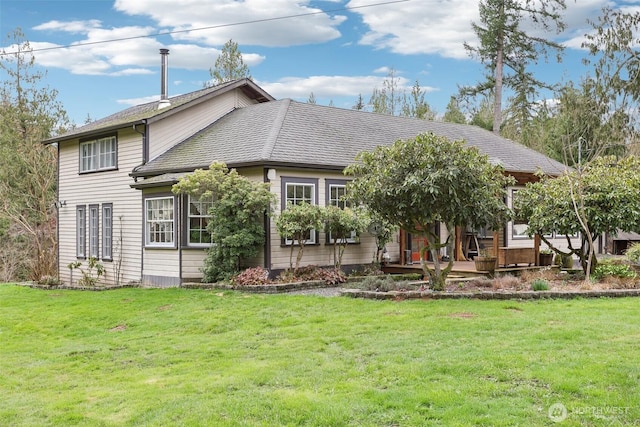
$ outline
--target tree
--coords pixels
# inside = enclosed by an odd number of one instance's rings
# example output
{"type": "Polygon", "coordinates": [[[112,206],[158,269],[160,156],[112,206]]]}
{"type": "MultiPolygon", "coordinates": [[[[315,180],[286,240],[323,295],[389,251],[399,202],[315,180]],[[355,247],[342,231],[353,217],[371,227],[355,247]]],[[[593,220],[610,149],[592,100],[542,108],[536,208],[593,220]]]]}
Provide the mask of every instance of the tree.
{"type": "Polygon", "coordinates": [[[2,51],[0,57],[0,68],[6,77],[0,90],[0,233],[2,237],[3,256],[11,258],[1,262],[7,266],[12,265],[15,273],[24,272],[15,278],[38,280],[46,276],[57,277],[57,263],[56,182],[57,160],[55,148],[42,145],[42,141],[64,131],[69,124],[66,113],[57,99],[57,91],[41,85],[46,73],[34,71],[35,61],[31,47],[20,30],[16,30],[8,38],[8,48],[2,51]],[[17,259],[21,265],[15,265],[17,259]]]}
{"type": "Polygon", "coordinates": [[[315,104],[317,103],[316,100],[315,96],[313,92],[311,92],[307,101],[307,103],[316,105],[315,104]]]}
{"type": "Polygon", "coordinates": [[[212,81],[206,83],[205,87],[218,85],[227,82],[238,79],[247,78],[251,78],[251,75],[247,65],[244,62],[237,43],[231,39],[224,44],[224,45],[219,56],[218,57],[215,62],[215,68],[209,70],[212,81]]]}
{"type": "Polygon", "coordinates": [[[568,236],[581,235],[581,247],[573,248],[571,239],[567,238],[570,254],[577,255],[586,274],[591,273],[597,265],[593,243],[602,233],[614,233],[618,231],[636,232],[640,230],[640,158],[634,156],[618,159],[613,156],[603,156],[595,159],[583,168],[571,170],[557,178],[543,177],[539,182],[527,184],[526,188],[518,191],[513,203],[517,214],[528,221],[528,233],[532,235],[538,233],[543,241],[557,252],[562,253],[549,242],[544,236],[549,233],[568,236]]]}
{"type": "Polygon", "coordinates": [[[590,94],[601,108],[606,111],[607,115],[616,116],[624,125],[616,129],[617,133],[613,139],[619,142],[638,143],[638,114],[640,110],[640,53],[637,48],[640,41],[640,11],[626,12],[622,10],[615,11],[610,8],[604,8],[598,22],[590,21],[594,30],[585,35],[585,41],[582,46],[588,49],[593,58],[585,60],[586,65],[593,65],[594,76],[592,80],[594,88],[590,94]]]}
{"type": "Polygon", "coordinates": [[[432,108],[425,100],[426,91],[422,89],[417,79],[408,95],[404,93],[401,111],[401,116],[412,117],[427,120],[435,120],[436,116],[436,112],[432,108]]]}
{"type": "Polygon", "coordinates": [[[361,94],[359,94],[357,99],[356,102],[352,108],[353,109],[359,111],[361,111],[365,109],[365,106],[364,101],[361,94]]]}
{"type": "Polygon", "coordinates": [[[527,71],[527,65],[536,64],[541,56],[546,58],[550,49],[556,52],[558,62],[563,49],[560,44],[536,35],[531,29],[524,30],[522,25],[523,21],[542,31],[560,33],[565,27],[561,14],[566,7],[564,0],[483,0],[479,3],[480,23],[473,23],[472,27],[479,40],[479,44],[475,46],[465,43],[465,47],[472,57],[478,58],[485,66],[487,70],[485,80],[474,87],[463,88],[462,93],[467,96],[490,93],[493,98],[493,132],[499,135],[502,123],[502,108],[503,86],[513,89],[516,94],[518,108],[530,109],[534,101],[532,97],[536,94],[536,88],[549,86],[534,78],[531,72],[527,71]]]}
{"type": "Polygon", "coordinates": [[[303,202],[299,204],[288,204],[276,219],[276,228],[281,237],[285,239],[291,240],[290,257],[290,270],[293,270],[293,275],[297,274],[303,254],[304,248],[312,233],[321,228],[322,224],[322,211],[320,207],[303,202]],[[293,266],[293,252],[296,245],[298,249],[295,266],[293,266]]]}
{"type": "Polygon", "coordinates": [[[333,249],[334,265],[336,270],[340,270],[344,252],[349,242],[352,237],[353,233],[359,234],[365,230],[367,223],[367,218],[357,211],[347,207],[343,209],[337,206],[330,205],[325,207],[322,211],[325,232],[330,234],[330,237],[333,242],[333,249]]]}
{"type": "Polygon", "coordinates": [[[455,96],[451,96],[445,112],[443,117],[443,121],[453,123],[466,124],[467,120],[464,114],[461,110],[459,106],[459,101],[455,96]]]}
{"type": "Polygon", "coordinates": [[[383,82],[381,90],[375,87],[369,102],[374,113],[378,113],[392,115],[398,115],[403,101],[403,94],[399,86],[399,79],[396,75],[396,71],[392,68],[383,82]]]}
{"type": "Polygon", "coordinates": [[[257,255],[265,242],[264,216],[270,214],[270,207],[275,201],[275,197],[270,191],[268,183],[256,183],[241,175],[234,169],[229,170],[224,163],[215,162],[206,170],[199,169],[181,179],[171,190],[176,194],[188,194],[197,199],[212,202],[209,212],[211,218],[206,227],[211,236],[211,244],[203,268],[204,280],[210,282],[228,280],[246,266],[246,262],[257,255]]]}
{"type": "Polygon", "coordinates": [[[370,152],[362,152],[356,157],[357,163],[348,166],[344,172],[355,177],[349,185],[348,195],[356,202],[361,203],[377,216],[413,234],[425,235],[429,245],[422,249],[422,256],[429,249],[434,261],[433,270],[424,263],[423,268],[433,289],[444,290],[445,280],[453,265],[452,258],[443,270],[438,257],[440,249],[447,247],[453,254],[455,227],[468,225],[475,229],[484,226],[499,228],[510,216],[510,211],[504,203],[505,187],[514,180],[505,176],[500,168],[491,164],[488,157],[479,153],[477,149],[465,146],[465,141],[452,141],[432,133],[425,133],[408,140],[398,140],[391,146],[380,146],[370,152]],[[448,238],[442,243],[440,236],[433,231],[436,223],[444,223],[448,232],[448,238]]]}

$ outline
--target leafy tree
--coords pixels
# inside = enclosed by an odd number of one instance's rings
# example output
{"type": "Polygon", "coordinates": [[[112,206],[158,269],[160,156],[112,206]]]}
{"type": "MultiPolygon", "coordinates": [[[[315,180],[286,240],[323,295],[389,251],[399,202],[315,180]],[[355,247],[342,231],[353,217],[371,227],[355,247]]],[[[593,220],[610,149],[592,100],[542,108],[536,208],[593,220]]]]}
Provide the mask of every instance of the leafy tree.
{"type": "Polygon", "coordinates": [[[324,229],[326,233],[330,233],[331,238],[333,241],[333,250],[334,264],[336,271],[341,269],[343,255],[345,250],[353,233],[360,233],[365,230],[367,223],[367,218],[355,210],[348,208],[343,209],[337,206],[330,205],[325,207],[322,211],[324,224],[324,229]]]}
{"type": "Polygon", "coordinates": [[[453,96],[451,96],[445,112],[443,117],[443,121],[453,123],[464,124],[468,123],[466,117],[459,107],[459,102],[457,98],[453,96]]]}
{"type": "Polygon", "coordinates": [[[480,104],[472,109],[472,115],[469,124],[477,126],[487,130],[493,130],[494,117],[492,111],[492,100],[489,98],[482,98],[480,104]]]}
{"type": "Polygon", "coordinates": [[[251,78],[251,75],[247,65],[244,62],[237,43],[230,39],[224,45],[219,56],[218,57],[215,62],[215,68],[210,69],[210,75],[213,81],[205,83],[205,86],[213,86],[238,79],[247,78],[251,78]]]}
{"type": "Polygon", "coordinates": [[[564,0],[482,0],[479,4],[480,22],[471,24],[479,40],[479,44],[475,47],[465,42],[465,47],[471,56],[478,58],[485,66],[487,70],[485,80],[474,87],[463,88],[461,92],[467,96],[490,93],[493,98],[493,131],[498,134],[502,124],[502,111],[503,85],[515,91],[515,104],[520,112],[527,111],[528,115],[534,101],[532,97],[536,94],[537,88],[549,86],[534,77],[533,73],[527,70],[527,65],[536,64],[541,55],[546,58],[549,50],[556,51],[558,62],[563,49],[560,44],[536,35],[531,29],[523,30],[523,22],[547,32],[562,32],[565,27],[561,14],[566,7],[564,0]]]}
{"type": "Polygon", "coordinates": [[[403,101],[401,111],[401,116],[412,117],[427,120],[434,120],[436,117],[436,113],[425,100],[426,91],[422,89],[417,79],[412,87],[412,91],[407,95],[406,92],[403,96],[403,101]]]}
{"type": "Polygon", "coordinates": [[[597,22],[589,21],[594,29],[585,35],[586,40],[582,46],[588,49],[592,58],[585,61],[589,65],[593,65],[592,91],[588,94],[593,97],[600,109],[604,109],[608,116],[616,117],[619,122],[610,130],[615,131],[612,139],[616,142],[624,141],[634,143],[638,143],[638,114],[640,110],[640,54],[637,47],[640,42],[640,11],[629,12],[630,9],[613,10],[605,7],[597,22]]]}
{"type": "MultiPolygon", "coordinates": [[[[57,157],[55,147],[43,146],[40,142],[63,131],[69,123],[66,113],[57,99],[57,92],[41,84],[46,74],[35,70],[35,59],[29,44],[20,30],[15,30],[8,38],[8,48],[2,50],[0,57],[0,69],[5,77],[0,88],[0,234],[2,238],[3,256],[9,258],[1,262],[17,273],[22,272],[30,279],[37,280],[45,276],[57,277],[56,171],[57,167],[57,157]]],[[[27,277],[19,275],[18,279],[27,277]]]]}
{"type": "Polygon", "coordinates": [[[224,163],[214,162],[207,171],[199,169],[181,179],[171,190],[176,194],[188,194],[201,200],[213,200],[213,204],[209,212],[212,218],[207,225],[207,230],[211,235],[212,244],[208,251],[203,270],[205,281],[212,282],[227,280],[246,266],[246,262],[257,255],[265,243],[264,217],[270,213],[270,205],[275,202],[275,196],[270,192],[269,184],[254,182],[241,175],[234,169],[229,170],[224,163]]]}
{"type": "Polygon", "coordinates": [[[376,243],[376,253],[374,254],[373,263],[380,265],[383,261],[383,255],[386,244],[390,242],[393,236],[393,233],[397,231],[397,227],[387,221],[383,218],[377,216],[372,212],[366,212],[368,220],[367,231],[374,236],[376,243]]]}
{"type": "Polygon", "coordinates": [[[290,251],[290,268],[295,275],[298,271],[303,254],[305,245],[311,236],[311,233],[321,228],[323,215],[320,207],[316,205],[311,205],[305,202],[298,204],[288,204],[276,219],[276,228],[281,237],[292,241],[290,251]],[[293,252],[296,245],[298,249],[295,266],[293,266],[293,252]]]}
{"type": "Polygon", "coordinates": [[[571,236],[581,233],[581,247],[573,247],[571,240],[567,238],[570,254],[577,255],[586,274],[591,273],[597,265],[593,243],[602,233],[612,233],[618,231],[636,232],[640,230],[640,158],[633,156],[617,159],[613,156],[603,156],[595,159],[583,168],[570,171],[557,178],[543,177],[539,182],[528,184],[525,189],[519,190],[514,201],[514,207],[519,216],[528,220],[528,233],[532,235],[538,233],[543,241],[557,252],[562,253],[543,236],[551,232],[561,235],[571,236]]]}
{"type": "Polygon", "coordinates": [[[411,233],[425,235],[429,245],[422,249],[422,256],[429,249],[434,260],[434,268],[423,265],[425,275],[429,277],[432,289],[444,290],[445,280],[453,265],[452,258],[443,270],[438,257],[440,248],[448,247],[449,253],[453,253],[455,227],[470,225],[473,229],[485,226],[499,228],[510,216],[510,211],[503,201],[506,185],[514,181],[505,176],[500,168],[492,165],[487,156],[479,153],[477,149],[465,146],[465,141],[451,141],[446,138],[426,132],[408,140],[399,140],[391,146],[380,146],[370,152],[362,152],[356,157],[358,162],[347,167],[344,172],[355,177],[349,185],[348,193],[353,200],[364,205],[377,216],[411,233]],[[443,243],[439,235],[433,232],[435,223],[444,223],[448,232],[448,238],[443,243]]]}
{"type": "Polygon", "coordinates": [[[399,79],[396,75],[396,71],[392,68],[383,82],[381,89],[375,88],[369,102],[373,112],[378,113],[392,115],[398,115],[403,101],[403,94],[400,86],[399,79]]]}

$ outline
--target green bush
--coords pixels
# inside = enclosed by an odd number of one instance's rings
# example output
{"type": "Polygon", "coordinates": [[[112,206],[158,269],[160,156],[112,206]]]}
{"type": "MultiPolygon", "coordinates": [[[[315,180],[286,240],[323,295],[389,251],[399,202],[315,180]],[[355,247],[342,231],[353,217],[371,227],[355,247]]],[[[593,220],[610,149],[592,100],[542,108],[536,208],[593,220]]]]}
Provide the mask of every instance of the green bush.
{"type": "Polygon", "coordinates": [[[640,262],[640,243],[634,243],[626,250],[625,255],[628,260],[634,263],[636,263],[640,262]]]}
{"type": "Polygon", "coordinates": [[[630,278],[634,278],[638,275],[633,271],[629,265],[603,262],[598,264],[593,274],[593,278],[597,280],[601,279],[605,277],[630,278]]]}
{"type": "Polygon", "coordinates": [[[549,284],[546,280],[539,278],[532,281],[532,290],[537,291],[544,291],[549,290],[549,284]]]}

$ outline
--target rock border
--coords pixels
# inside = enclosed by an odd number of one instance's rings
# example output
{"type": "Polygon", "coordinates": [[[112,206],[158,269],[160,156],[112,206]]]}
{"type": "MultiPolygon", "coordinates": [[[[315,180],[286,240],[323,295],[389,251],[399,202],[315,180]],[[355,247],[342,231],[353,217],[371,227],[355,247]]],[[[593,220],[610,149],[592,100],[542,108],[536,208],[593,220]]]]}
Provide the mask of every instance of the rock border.
{"type": "Polygon", "coordinates": [[[524,291],[512,292],[506,291],[466,292],[410,291],[395,291],[383,292],[367,291],[356,289],[341,289],[340,295],[355,298],[360,298],[384,300],[425,299],[432,299],[436,300],[445,299],[470,299],[493,300],[510,300],[517,299],[528,300],[551,299],[598,298],[605,297],[611,298],[632,297],[636,297],[640,296],[640,289],[621,289],[599,290],[571,291],[524,291]]]}

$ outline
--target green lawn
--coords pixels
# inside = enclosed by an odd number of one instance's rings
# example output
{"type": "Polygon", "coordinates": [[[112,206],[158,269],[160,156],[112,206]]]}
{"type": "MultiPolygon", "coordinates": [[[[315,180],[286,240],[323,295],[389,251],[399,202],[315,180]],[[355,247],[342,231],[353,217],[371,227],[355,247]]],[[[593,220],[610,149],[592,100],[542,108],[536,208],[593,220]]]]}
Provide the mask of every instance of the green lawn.
{"type": "Polygon", "coordinates": [[[293,425],[336,426],[396,426],[451,425],[522,426],[550,425],[575,426],[632,425],[640,418],[639,299],[551,300],[525,302],[462,300],[416,301],[381,301],[286,295],[260,295],[200,290],[125,289],[105,292],[45,291],[10,285],[0,285],[0,426],[46,425],[253,426],[293,425]],[[555,402],[567,408],[567,418],[556,425],[547,413],[555,402]]]}

